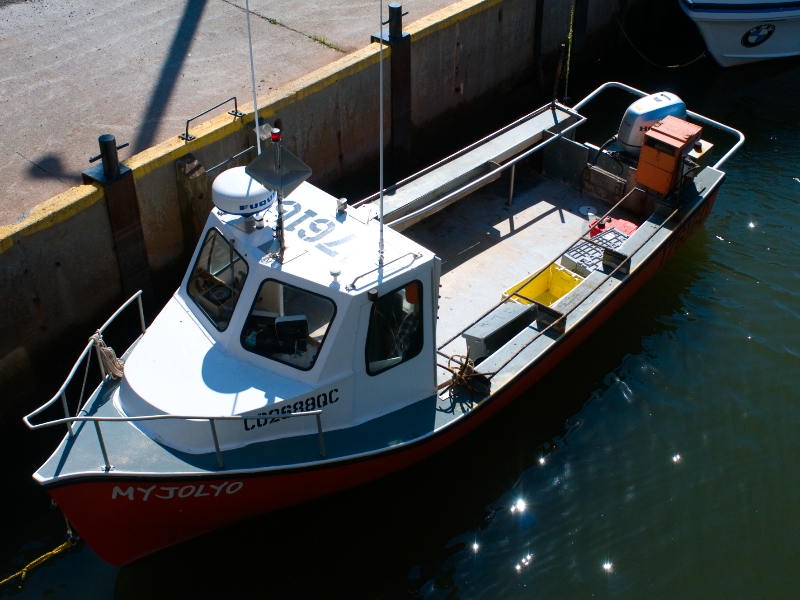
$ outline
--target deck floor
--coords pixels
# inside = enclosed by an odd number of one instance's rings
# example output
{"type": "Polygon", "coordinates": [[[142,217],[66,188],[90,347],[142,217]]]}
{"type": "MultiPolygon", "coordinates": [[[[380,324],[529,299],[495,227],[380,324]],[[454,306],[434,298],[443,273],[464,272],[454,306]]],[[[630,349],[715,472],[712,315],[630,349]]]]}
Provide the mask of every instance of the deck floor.
{"type": "MultiPolygon", "coordinates": [[[[587,225],[587,219],[580,211],[581,206],[592,206],[596,213],[604,213],[609,207],[598,200],[585,196],[561,183],[544,177],[530,168],[517,165],[512,207],[507,205],[510,181],[508,175],[404,231],[405,235],[436,253],[442,260],[442,268],[437,346],[460,332],[500,301],[502,293],[552,261],[569,249],[587,225]]],[[[466,348],[463,338],[458,337],[443,350],[448,354],[465,354],[466,348]]],[[[638,222],[636,218],[621,209],[611,215],[638,222]]],[[[439,382],[449,380],[449,373],[439,368],[439,382]]]]}

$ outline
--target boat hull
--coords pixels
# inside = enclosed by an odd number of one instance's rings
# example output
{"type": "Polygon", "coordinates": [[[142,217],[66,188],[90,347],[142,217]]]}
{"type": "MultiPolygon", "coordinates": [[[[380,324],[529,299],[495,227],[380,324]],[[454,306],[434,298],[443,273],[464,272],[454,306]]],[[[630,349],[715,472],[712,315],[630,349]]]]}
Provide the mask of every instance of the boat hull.
{"type": "Polygon", "coordinates": [[[198,535],[250,517],[313,500],[370,482],[415,464],[453,444],[510,403],[560,362],[629,300],[674,254],[707,219],[716,198],[715,190],[691,212],[662,245],[579,326],[564,334],[545,356],[529,365],[507,384],[465,416],[418,441],[397,446],[372,455],[322,464],[318,466],[213,475],[152,475],[132,476],[100,474],[45,483],[48,492],[84,539],[101,558],[116,566],[123,566],[151,553],[198,535]]]}
{"type": "Polygon", "coordinates": [[[685,13],[693,20],[699,29],[709,51],[718,64],[727,67],[771,59],[795,56],[800,55],[800,2],[773,3],[766,5],[756,3],[748,4],[727,5],[691,3],[681,0],[680,4],[685,13]],[[779,5],[783,8],[765,8],[779,5]]]}

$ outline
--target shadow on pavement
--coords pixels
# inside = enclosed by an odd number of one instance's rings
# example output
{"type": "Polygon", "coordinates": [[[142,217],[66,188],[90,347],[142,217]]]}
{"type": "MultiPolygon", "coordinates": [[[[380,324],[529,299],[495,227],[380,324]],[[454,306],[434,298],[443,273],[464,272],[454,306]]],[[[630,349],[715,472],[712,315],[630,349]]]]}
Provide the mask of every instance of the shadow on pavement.
{"type": "Polygon", "coordinates": [[[134,153],[142,151],[152,146],[158,125],[162,118],[169,100],[174,90],[180,69],[188,53],[194,35],[198,28],[207,0],[190,0],[187,4],[174,38],[155,87],[152,92],[135,141],[132,145],[134,153]]]}

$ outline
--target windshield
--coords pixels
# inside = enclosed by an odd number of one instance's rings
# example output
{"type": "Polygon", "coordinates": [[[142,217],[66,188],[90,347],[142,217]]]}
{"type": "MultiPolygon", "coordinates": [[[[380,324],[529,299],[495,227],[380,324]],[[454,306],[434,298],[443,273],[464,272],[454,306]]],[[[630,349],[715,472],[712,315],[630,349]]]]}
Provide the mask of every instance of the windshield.
{"type": "Polygon", "coordinates": [[[208,233],[202,247],[188,283],[188,294],[219,331],[223,331],[227,329],[249,271],[247,263],[217,229],[211,229],[208,233]]]}
{"type": "Polygon", "coordinates": [[[312,368],[318,356],[326,334],[335,314],[335,305],[331,300],[320,295],[272,280],[265,280],[259,289],[254,303],[241,334],[241,344],[247,350],[268,358],[305,370],[312,368]]]}

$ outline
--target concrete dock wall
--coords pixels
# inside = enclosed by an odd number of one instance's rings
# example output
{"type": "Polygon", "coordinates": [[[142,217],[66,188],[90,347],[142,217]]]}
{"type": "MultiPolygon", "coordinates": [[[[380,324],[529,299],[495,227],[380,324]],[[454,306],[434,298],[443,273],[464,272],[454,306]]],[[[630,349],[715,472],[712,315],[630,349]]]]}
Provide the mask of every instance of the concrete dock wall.
{"type": "MultiPolygon", "coordinates": [[[[68,330],[85,326],[87,337],[124,298],[102,186],[80,185],[42,204],[24,222],[0,229],[0,382],[5,396],[18,396],[31,386],[36,356],[68,330]]],[[[411,34],[412,122],[414,128],[432,124],[452,110],[506,90],[533,75],[534,24],[536,0],[464,0],[403,28],[411,34]]],[[[272,123],[279,119],[287,147],[313,168],[313,182],[323,186],[347,175],[378,155],[378,44],[371,44],[260,98],[260,116],[272,123]]],[[[255,140],[252,130],[253,105],[240,108],[247,114],[241,120],[225,114],[190,128],[196,139],[187,143],[175,137],[124,161],[133,170],[150,268],[155,273],[182,266],[185,248],[175,162],[191,152],[207,169],[248,148],[255,140]]],[[[571,0],[545,1],[541,51],[550,67],[568,33],[571,0]]],[[[617,38],[607,0],[588,0],[587,40],[594,44],[617,38]]],[[[384,49],[386,114],[385,131],[389,132],[390,49],[384,49]]]]}

